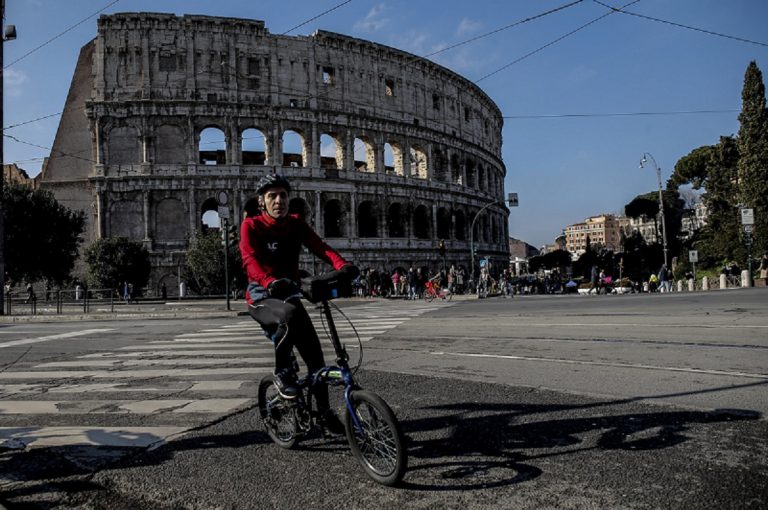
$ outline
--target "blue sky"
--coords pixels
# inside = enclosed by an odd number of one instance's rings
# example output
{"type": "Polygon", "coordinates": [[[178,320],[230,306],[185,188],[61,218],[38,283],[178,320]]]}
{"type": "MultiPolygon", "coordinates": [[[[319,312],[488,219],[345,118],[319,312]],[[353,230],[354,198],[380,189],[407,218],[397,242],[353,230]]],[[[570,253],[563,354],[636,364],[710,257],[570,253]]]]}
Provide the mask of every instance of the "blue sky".
{"type": "MultiPolygon", "coordinates": [[[[635,195],[653,190],[657,186],[654,168],[637,169],[643,152],[653,154],[666,181],[677,160],[698,146],[716,143],[721,135],[737,134],[744,70],[753,59],[768,77],[767,1],[763,0],[641,0],[626,8],[631,12],[757,42],[763,46],[707,34],[616,12],[557,42],[552,42],[610,11],[593,0],[584,0],[564,9],[429,57],[478,84],[497,104],[505,117],[502,154],[507,169],[506,192],[518,192],[521,205],[510,212],[510,234],[537,246],[552,242],[565,226],[597,213],[618,213],[635,195]],[[608,114],[664,113],[660,115],[606,115],[608,114]],[[720,113],[671,114],[716,110],[720,113]],[[550,43],[554,43],[529,56],[525,56],[550,43]]],[[[282,33],[342,3],[343,0],[221,0],[6,0],[6,22],[17,26],[18,39],[5,43],[5,127],[62,111],[79,49],[96,35],[96,16],[84,19],[104,8],[104,13],[146,11],[216,15],[264,20],[271,33],[282,33]],[[66,30],[64,34],[14,64],[8,64],[66,30]]],[[[393,0],[377,1],[353,0],[291,32],[300,36],[322,29],[371,40],[423,56],[567,4],[573,0],[504,0],[452,1],[393,0]]],[[[25,145],[4,137],[5,162],[16,162],[32,176],[37,175],[46,150],[25,145]]],[[[58,115],[6,131],[19,139],[50,148],[58,123],[58,115]]],[[[601,0],[604,4],[620,7],[632,1],[601,0]]]]}

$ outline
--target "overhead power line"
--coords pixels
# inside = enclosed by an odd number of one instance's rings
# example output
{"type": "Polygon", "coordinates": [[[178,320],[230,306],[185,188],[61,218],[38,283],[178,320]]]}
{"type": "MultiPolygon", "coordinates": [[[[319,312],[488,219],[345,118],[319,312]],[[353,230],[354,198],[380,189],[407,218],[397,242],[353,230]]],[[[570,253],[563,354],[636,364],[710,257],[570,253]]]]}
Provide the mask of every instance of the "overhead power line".
{"type": "MultiPolygon", "coordinates": [[[[612,10],[605,14],[569,32],[546,44],[493,71],[481,77],[474,82],[477,83],[506,69],[553,45],[570,36],[618,11],[611,7],[612,10]]],[[[638,2],[641,0],[635,0],[621,7],[622,9],[638,2]]]]}
{"type": "Polygon", "coordinates": [[[641,112],[624,112],[602,113],[561,114],[524,115],[517,115],[503,116],[504,119],[538,119],[571,118],[590,118],[613,117],[655,116],[685,115],[696,114],[712,114],[735,113],[741,111],[737,109],[724,109],[722,110],[697,110],[675,111],[641,112]]]}
{"type": "Polygon", "coordinates": [[[52,42],[75,28],[95,16],[99,14],[120,1],[121,0],[113,0],[113,1],[101,9],[81,20],[55,36],[24,54],[15,60],[4,66],[3,70],[8,68],[52,42]]]}
{"type": "Polygon", "coordinates": [[[286,35],[291,32],[329,13],[351,2],[353,0],[347,0],[315,16],[305,21],[282,33],[281,35],[286,35]]]}
{"type": "Polygon", "coordinates": [[[438,54],[484,38],[506,30],[554,13],[570,7],[582,2],[584,0],[577,0],[572,2],[550,10],[531,17],[525,18],[516,22],[466,40],[446,47],[431,53],[422,56],[424,59],[438,54]]]}
{"type": "Polygon", "coordinates": [[[744,38],[716,32],[686,25],[641,14],[624,10],[624,7],[620,8],[614,8],[598,0],[592,0],[596,3],[605,7],[612,9],[616,12],[641,18],[686,29],[720,37],[765,47],[768,47],[768,43],[765,43],[744,38]]]}

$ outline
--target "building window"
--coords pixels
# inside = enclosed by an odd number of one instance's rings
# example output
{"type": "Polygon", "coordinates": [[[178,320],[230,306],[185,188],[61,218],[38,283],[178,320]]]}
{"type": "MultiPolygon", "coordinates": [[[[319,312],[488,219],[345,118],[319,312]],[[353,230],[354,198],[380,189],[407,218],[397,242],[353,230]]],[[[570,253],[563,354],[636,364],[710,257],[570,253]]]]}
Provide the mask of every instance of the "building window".
{"type": "Polygon", "coordinates": [[[251,76],[256,76],[260,74],[260,63],[259,58],[255,57],[250,57],[248,60],[248,74],[251,76]]]}
{"type": "Polygon", "coordinates": [[[393,79],[386,79],[385,82],[385,95],[390,97],[394,97],[395,95],[395,83],[393,79]]]}
{"type": "Polygon", "coordinates": [[[159,71],[170,72],[176,71],[176,58],[174,54],[161,54],[159,57],[159,71]]]}
{"type": "Polygon", "coordinates": [[[323,84],[328,85],[334,85],[334,69],[331,67],[323,67],[322,72],[322,76],[323,84]]]}
{"type": "Polygon", "coordinates": [[[440,111],[440,96],[436,94],[433,94],[432,97],[433,109],[436,111],[440,111]]]}
{"type": "Polygon", "coordinates": [[[467,107],[465,107],[464,110],[464,115],[465,121],[469,121],[470,119],[470,109],[467,107]]]}

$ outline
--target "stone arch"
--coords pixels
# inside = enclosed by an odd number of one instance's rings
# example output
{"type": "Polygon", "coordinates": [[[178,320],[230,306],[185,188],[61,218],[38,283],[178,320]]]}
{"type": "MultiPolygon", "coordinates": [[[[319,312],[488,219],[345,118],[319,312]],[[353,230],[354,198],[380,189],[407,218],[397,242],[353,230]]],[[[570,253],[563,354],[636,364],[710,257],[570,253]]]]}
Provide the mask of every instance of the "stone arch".
{"type": "Polygon", "coordinates": [[[452,181],[456,184],[463,185],[463,179],[460,162],[459,158],[457,154],[453,154],[450,159],[450,166],[452,181]]]}
{"type": "Polygon", "coordinates": [[[198,148],[198,163],[205,165],[219,165],[226,164],[227,160],[227,141],[223,130],[215,126],[208,126],[200,130],[198,148]]]}
{"type": "Polygon", "coordinates": [[[431,238],[431,221],[429,209],[424,205],[420,205],[415,208],[413,216],[413,230],[414,236],[418,239],[427,239],[431,238]]]}
{"type": "Polygon", "coordinates": [[[456,239],[462,241],[466,240],[466,218],[463,210],[459,209],[455,211],[454,230],[454,235],[456,239]]]}
{"type": "Polygon", "coordinates": [[[310,219],[311,212],[309,207],[307,203],[303,198],[299,197],[295,197],[290,199],[289,204],[289,214],[297,214],[305,221],[309,223],[310,219]]]}
{"type": "Polygon", "coordinates": [[[392,238],[402,238],[406,236],[405,225],[405,217],[403,205],[399,203],[393,203],[389,206],[387,216],[388,236],[392,238]]]}
{"type": "Polygon", "coordinates": [[[443,182],[450,182],[451,179],[450,174],[450,170],[447,159],[442,150],[437,147],[433,147],[433,175],[435,180],[443,182]]]}
{"type": "Polygon", "coordinates": [[[337,237],[335,238],[345,237],[346,227],[346,213],[341,201],[337,199],[331,199],[326,202],[324,206],[323,222],[324,226],[324,233],[325,237],[337,237]]]}
{"type": "Polygon", "coordinates": [[[449,211],[444,207],[440,207],[437,211],[437,218],[436,216],[437,223],[436,227],[438,239],[450,239],[451,235],[451,215],[449,211]]]}
{"type": "Polygon", "coordinates": [[[161,241],[180,241],[185,240],[188,234],[188,217],[183,203],[179,200],[175,198],[166,198],[159,201],[154,208],[155,213],[154,232],[156,240],[161,241]]]}
{"type": "Polygon", "coordinates": [[[466,186],[470,188],[476,188],[477,186],[474,163],[470,160],[466,160],[465,164],[466,172],[466,186]]]}
{"type": "Polygon", "coordinates": [[[205,232],[210,229],[220,230],[221,226],[218,210],[218,201],[214,198],[208,198],[203,203],[200,208],[199,224],[201,232],[205,232]]]}
{"type": "Polygon", "coordinates": [[[284,131],[282,135],[282,147],[283,159],[282,166],[299,167],[304,167],[308,163],[306,141],[303,131],[293,128],[284,131]]]}
{"type": "Polygon", "coordinates": [[[242,165],[265,165],[268,160],[268,147],[266,141],[266,137],[264,133],[260,128],[245,128],[241,134],[241,143],[242,165]]]}
{"type": "Polygon", "coordinates": [[[355,170],[363,172],[373,173],[376,171],[375,154],[374,145],[367,136],[359,136],[354,139],[354,162],[355,170]]]}
{"type": "Polygon", "coordinates": [[[344,165],[344,152],[343,145],[339,136],[337,133],[323,133],[320,137],[320,159],[322,168],[335,169],[343,169],[344,165]]]}
{"type": "Polygon", "coordinates": [[[155,131],[154,156],[154,162],[160,164],[187,164],[186,142],[184,132],[180,126],[165,124],[159,126],[155,131]]]}
{"type": "Polygon", "coordinates": [[[424,179],[428,178],[428,161],[427,152],[419,145],[412,145],[410,149],[411,171],[412,176],[417,178],[424,179]]]}
{"type": "Polygon", "coordinates": [[[109,233],[111,237],[121,236],[136,240],[140,240],[144,238],[143,206],[140,202],[133,200],[119,200],[112,203],[110,210],[110,226],[109,233]]]}
{"type": "Polygon", "coordinates": [[[386,173],[402,176],[404,175],[404,167],[402,146],[398,143],[393,141],[385,143],[384,150],[384,156],[386,173]]]}
{"type": "Polygon", "coordinates": [[[129,165],[141,163],[141,147],[139,134],[136,128],[129,126],[122,126],[113,128],[109,131],[107,145],[109,164],[114,165],[129,165]]]}
{"type": "Polygon", "coordinates": [[[378,208],[374,202],[370,201],[364,201],[359,204],[357,213],[358,231],[358,237],[365,238],[379,237],[378,228],[378,208]]]}

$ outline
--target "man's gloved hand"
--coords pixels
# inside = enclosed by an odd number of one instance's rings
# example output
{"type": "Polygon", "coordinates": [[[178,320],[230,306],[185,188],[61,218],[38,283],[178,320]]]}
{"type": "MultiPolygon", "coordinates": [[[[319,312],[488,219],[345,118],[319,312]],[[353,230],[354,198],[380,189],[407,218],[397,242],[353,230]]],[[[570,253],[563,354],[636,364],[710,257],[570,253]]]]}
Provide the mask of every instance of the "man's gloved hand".
{"type": "Polygon", "coordinates": [[[273,281],[268,285],[267,289],[271,297],[278,299],[285,299],[289,297],[300,293],[300,288],[291,280],[287,278],[282,278],[273,281]]]}
{"type": "Polygon", "coordinates": [[[350,264],[346,264],[348,265],[343,266],[339,271],[346,275],[350,280],[350,281],[356,279],[360,275],[360,271],[357,266],[350,264]]]}

